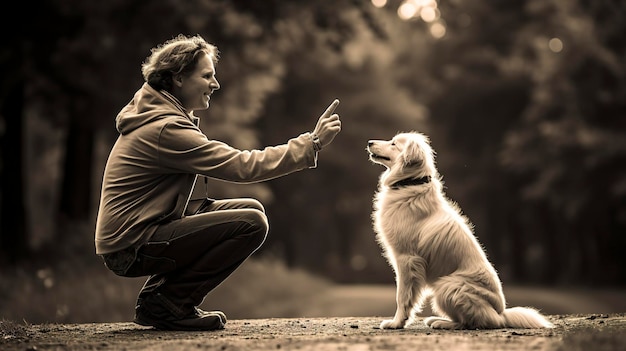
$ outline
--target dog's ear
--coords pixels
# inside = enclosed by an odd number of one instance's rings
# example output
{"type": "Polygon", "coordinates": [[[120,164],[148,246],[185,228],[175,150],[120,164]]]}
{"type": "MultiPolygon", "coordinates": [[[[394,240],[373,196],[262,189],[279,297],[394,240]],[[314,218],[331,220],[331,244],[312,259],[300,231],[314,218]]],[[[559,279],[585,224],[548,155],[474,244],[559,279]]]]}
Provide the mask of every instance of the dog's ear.
{"type": "Polygon", "coordinates": [[[424,156],[423,151],[420,146],[419,143],[413,140],[408,140],[406,143],[402,154],[404,167],[407,168],[421,168],[424,164],[424,156]]]}

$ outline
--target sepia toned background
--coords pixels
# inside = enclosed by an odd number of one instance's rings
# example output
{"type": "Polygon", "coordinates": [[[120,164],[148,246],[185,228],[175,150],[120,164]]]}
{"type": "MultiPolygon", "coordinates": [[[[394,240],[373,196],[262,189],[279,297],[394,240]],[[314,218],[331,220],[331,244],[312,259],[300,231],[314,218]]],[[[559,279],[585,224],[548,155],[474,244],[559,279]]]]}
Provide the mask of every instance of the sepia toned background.
{"type": "MultiPolygon", "coordinates": [[[[38,322],[86,322],[130,320],[141,279],[120,278],[107,270],[95,253],[93,238],[102,171],[115,137],[114,118],[142,83],[140,65],[154,46],[179,34],[199,34],[220,49],[217,77],[223,87],[213,95],[210,110],[198,112],[205,134],[244,150],[278,144],[313,128],[318,117],[335,97],[344,127],[334,143],[320,153],[318,167],[261,184],[241,185],[210,180],[207,193],[214,198],[250,196],[260,199],[267,208],[271,230],[264,247],[204,301],[208,308],[219,308],[236,318],[394,314],[393,273],[381,255],[371,224],[372,199],[382,167],[369,162],[365,148],[368,139],[387,139],[402,131],[420,131],[430,136],[447,195],[457,202],[475,226],[476,235],[499,273],[511,304],[531,304],[548,313],[595,313],[626,312],[626,41],[626,4],[619,0],[525,0],[497,1],[459,0],[361,0],[305,1],[199,0],[109,1],[49,0],[15,4],[16,11],[2,11],[5,36],[0,52],[0,318],[38,322]]],[[[199,183],[194,196],[204,196],[204,183],[199,183]]]]}

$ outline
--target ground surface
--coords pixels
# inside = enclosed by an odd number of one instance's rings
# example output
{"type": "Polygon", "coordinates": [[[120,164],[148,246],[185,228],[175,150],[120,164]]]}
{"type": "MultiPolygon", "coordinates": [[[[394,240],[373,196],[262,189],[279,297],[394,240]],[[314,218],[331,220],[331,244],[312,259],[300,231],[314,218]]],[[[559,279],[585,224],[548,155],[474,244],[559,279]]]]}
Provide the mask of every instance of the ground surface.
{"type": "Polygon", "coordinates": [[[421,318],[408,328],[401,330],[385,330],[377,329],[382,317],[288,318],[282,319],[246,319],[229,321],[225,330],[209,332],[163,332],[129,323],[27,325],[10,322],[0,322],[0,350],[6,351],[63,350],[166,350],[176,351],[189,350],[348,350],[352,351],[379,350],[559,350],[567,351],[586,350],[626,350],[626,313],[614,314],[568,315],[550,315],[549,319],[557,326],[553,329],[514,329],[443,331],[430,329],[424,326],[421,318]]]}

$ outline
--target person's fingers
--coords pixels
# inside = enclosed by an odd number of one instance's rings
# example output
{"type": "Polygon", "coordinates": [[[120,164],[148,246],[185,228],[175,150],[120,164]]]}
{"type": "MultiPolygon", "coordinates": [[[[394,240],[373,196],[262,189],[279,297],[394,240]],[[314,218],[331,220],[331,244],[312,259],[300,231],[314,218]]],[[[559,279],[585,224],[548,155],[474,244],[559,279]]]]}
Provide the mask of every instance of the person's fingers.
{"type": "Polygon", "coordinates": [[[332,125],[337,124],[341,124],[341,121],[339,117],[340,116],[334,115],[330,117],[329,118],[327,121],[328,124],[332,125]]]}
{"type": "Polygon", "coordinates": [[[333,123],[335,124],[330,124],[326,126],[326,129],[329,130],[341,129],[341,124],[337,123],[333,123]]]}
{"type": "Polygon", "coordinates": [[[333,114],[333,115],[326,117],[321,117],[318,123],[320,124],[320,127],[322,127],[330,125],[336,123],[341,123],[339,116],[337,114],[333,114]]]}
{"type": "Polygon", "coordinates": [[[339,100],[337,99],[335,99],[328,107],[322,115],[321,117],[323,118],[331,116],[338,105],[339,104],[339,100]]]}

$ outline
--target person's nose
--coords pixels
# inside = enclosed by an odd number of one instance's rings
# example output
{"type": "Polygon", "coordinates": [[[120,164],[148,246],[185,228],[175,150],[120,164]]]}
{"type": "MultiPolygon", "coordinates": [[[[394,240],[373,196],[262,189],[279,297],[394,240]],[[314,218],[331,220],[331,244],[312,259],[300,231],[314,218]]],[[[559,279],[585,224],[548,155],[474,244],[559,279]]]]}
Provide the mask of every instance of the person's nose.
{"type": "Polygon", "coordinates": [[[221,86],[216,78],[215,78],[211,81],[210,86],[210,88],[213,90],[219,90],[221,86]]]}

